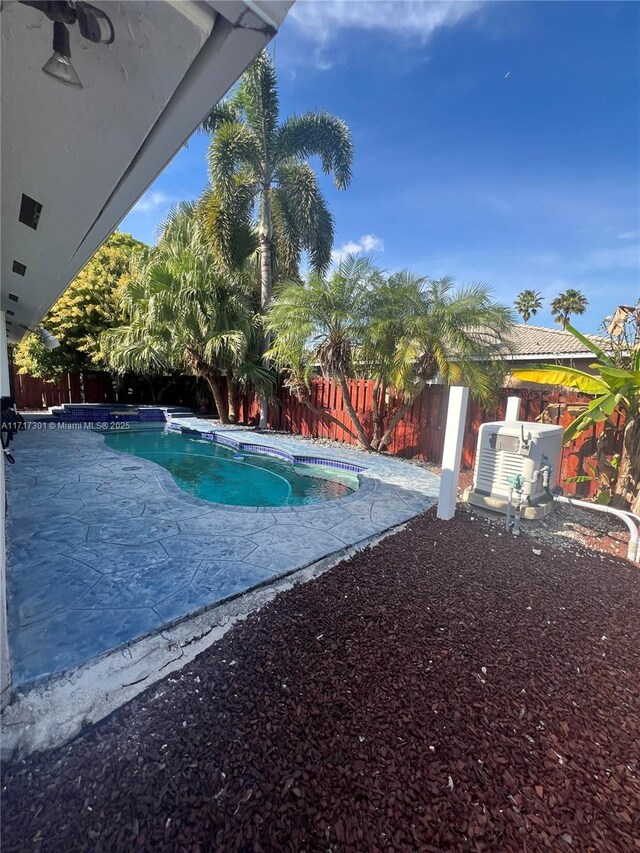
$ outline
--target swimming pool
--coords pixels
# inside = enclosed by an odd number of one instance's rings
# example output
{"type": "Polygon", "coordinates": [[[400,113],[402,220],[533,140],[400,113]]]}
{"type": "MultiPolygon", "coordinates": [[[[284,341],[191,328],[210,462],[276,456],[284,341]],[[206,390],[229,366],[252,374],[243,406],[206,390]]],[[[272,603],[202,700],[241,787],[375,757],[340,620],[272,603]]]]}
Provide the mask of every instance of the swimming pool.
{"type": "Polygon", "coordinates": [[[338,471],[318,465],[292,464],[255,453],[239,452],[209,440],[168,431],[131,431],[106,433],[105,442],[110,448],[155,462],[169,471],[177,485],[187,493],[214,503],[241,506],[276,507],[316,504],[346,496],[359,487],[357,476],[347,471],[338,471]]]}

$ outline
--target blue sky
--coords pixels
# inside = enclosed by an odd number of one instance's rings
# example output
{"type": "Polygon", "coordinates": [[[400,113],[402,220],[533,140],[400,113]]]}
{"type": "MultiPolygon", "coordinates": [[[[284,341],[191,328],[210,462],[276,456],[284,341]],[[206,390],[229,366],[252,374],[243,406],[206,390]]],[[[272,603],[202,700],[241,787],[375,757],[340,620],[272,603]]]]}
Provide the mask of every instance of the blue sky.
{"type": "MultiPolygon", "coordinates": [[[[633,302],[640,296],[640,77],[637,53],[640,36],[640,4],[633,2],[447,2],[431,3],[342,0],[297,0],[273,46],[279,78],[282,116],[322,107],[346,119],[355,143],[354,177],[349,190],[337,193],[330,181],[322,180],[336,223],[336,250],[364,248],[386,269],[406,268],[428,276],[452,275],[458,282],[489,282],[497,298],[510,303],[520,290],[533,286],[549,301],[567,286],[579,288],[590,298],[589,310],[577,325],[589,332],[618,304],[633,302]]],[[[195,198],[205,186],[207,137],[196,133],[120,226],[149,243],[168,208],[179,199],[195,198]]],[[[534,322],[551,326],[550,314],[543,309],[534,322]]]]}

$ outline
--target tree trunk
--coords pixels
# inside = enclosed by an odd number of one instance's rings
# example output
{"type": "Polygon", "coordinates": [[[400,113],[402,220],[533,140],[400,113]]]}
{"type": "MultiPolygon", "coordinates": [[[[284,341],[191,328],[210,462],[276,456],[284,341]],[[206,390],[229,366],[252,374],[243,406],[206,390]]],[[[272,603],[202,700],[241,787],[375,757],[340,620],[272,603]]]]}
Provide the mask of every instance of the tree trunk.
{"type": "Polygon", "coordinates": [[[358,437],[359,442],[365,450],[369,450],[373,449],[355,410],[351,401],[348,384],[343,374],[337,377],[342,392],[344,403],[358,437]]]}
{"type": "Polygon", "coordinates": [[[622,453],[618,467],[618,473],[612,502],[612,506],[624,509],[629,509],[636,514],[640,514],[640,417],[630,417],[625,428],[622,453]]]}
{"type": "Polygon", "coordinates": [[[227,369],[226,373],[227,385],[228,409],[229,421],[232,423],[238,423],[237,405],[236,394],[235,392],[233,370],[227,369]]]}
{"type": "Polygon", "coordinates": [[[304,382],[296,382],[288,385],[291,394],[310,411],[320,418],[329,420],[336,425],[356,442],[360,441],[358,436],[338,419],[329,412],[314,405],[311,401],[311,397],[309,389],[304,382]]]}
{"type": "Polygon", "coordinates": [[[157,402],[157,399],[154,386],[153,380],[149,375],[144,378],[146,378],[150,393],[151,401],[154,406],[157,402]]]}
{"type": "MultiPolygon", "coordinates": [[[[261,312],[264,317],[270,308],[272,299],[272,279],[273,275],[272,260],[272,249],[271,245],[273,233],[272,220],[268,185],[262,187],[260,202],[259,221],[259,243],[261,290],[261,312]]],[[[264,391],[260,396],[260,414],[259,429],[268,429],[268,398],[264,391]]],[[[268,369],[270,368],[269,360],[264,356],[270,347],[270,334],[265,331],[262,344],[263,366],[268,369]]]]}
{"type": "Polygon", "coordinates": [[[334,423],[355,441],[358,442],[360,437],[342,423],[339,419],[327,412],[315,406],[309,400],[302,400],[302,401],[306,408],[319,417],[324,419],[325,418],[334,423]]]}
{"type": "Polygon", "coordinates": [[[380,441],[378,448],[379,451],[383,451],[390,442],[394,431],[402,419],[410,409],[413,403],[422,392],[427,382],[422,382],[419,387],[416,394],[408,401],[404,403],[393,417],[380,441]]]}
{"type": "Polygon", "coordinates": [[[381,436],[381,426],[379,406],[380,382],[377,378],[373,387],[372,399],[373,431],[371,443],[373,449],[377,450],[381,436]]]}
{"type": "Polygon", "coordinates": [[[386,383],[383,378],[382,380],[376,380],[373,391],[372,403],[373,405],[373,436],[371,444],[374,450],[378,450],[382,437],[385,411],[386,391],[386,383]]]}
{"type": "Polygon", "coordinates": [[[219,379],[213,371],[205,371],[203,376],[209,387],[212,393],[217,410],[219,418],[223,424],[228,424],[229,420],[226,403],[219,379]]]}
{"type": "Polygon", "coordinates": [[[169,388],[175,384],[174,380],[172,379],[161,387],[157,394],[157,399],[154,399],[154,402],[160,403],[162,400],[165,393],[169,388]]]}

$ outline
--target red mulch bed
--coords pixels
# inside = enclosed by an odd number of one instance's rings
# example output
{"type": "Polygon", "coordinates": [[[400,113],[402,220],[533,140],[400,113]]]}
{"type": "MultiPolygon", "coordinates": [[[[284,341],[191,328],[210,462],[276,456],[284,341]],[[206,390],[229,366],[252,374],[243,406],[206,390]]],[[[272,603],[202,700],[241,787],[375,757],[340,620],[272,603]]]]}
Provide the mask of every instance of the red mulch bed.
{"type": "Polygon", "coordinates": [[[315,581],[284,593],[188,666],[127,705],[106,722],[66,748],[5,767],[2,818],[2,853],[13,851],[313,851],[455,851],[540,850],[621,851],[640,850],[639,570],[628,563],[581,550],[532,552],[533,539],[499,535],[495,527],[463,517],[441,524],[430,514],[413,522],[408,530],[338,566],[315,581]]]}

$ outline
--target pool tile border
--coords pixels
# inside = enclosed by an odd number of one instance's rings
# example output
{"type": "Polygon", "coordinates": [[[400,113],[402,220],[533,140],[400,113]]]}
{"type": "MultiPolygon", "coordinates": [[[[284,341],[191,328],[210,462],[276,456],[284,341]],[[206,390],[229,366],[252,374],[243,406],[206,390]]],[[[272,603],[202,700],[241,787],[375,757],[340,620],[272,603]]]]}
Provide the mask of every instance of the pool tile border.
{"type": "Polygon", "coordinates": [[[325,457],[294,454],[269,446],[252,442],[243,442],[211,430],[203,431],[191,426],[187,427],[179,424],[170,423],[169,428],[173,431],[188,435],[196,435],[203,439],[224,445],[240,452],[247,452],[276,457],[294,464],[320,465],[326,467],[358,474],[364,473],[367,469],[366,467],[325,457]]]}

